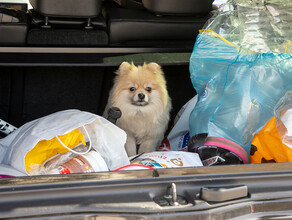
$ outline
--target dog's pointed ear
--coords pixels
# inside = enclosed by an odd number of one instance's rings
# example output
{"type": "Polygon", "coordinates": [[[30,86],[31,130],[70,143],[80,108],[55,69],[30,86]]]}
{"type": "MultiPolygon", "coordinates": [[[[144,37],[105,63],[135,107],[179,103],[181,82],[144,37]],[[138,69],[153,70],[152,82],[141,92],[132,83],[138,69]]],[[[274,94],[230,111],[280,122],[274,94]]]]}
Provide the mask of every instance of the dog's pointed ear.
{"type": "Polygon", "coordinates": [[[162,73],[160,65],[156,63],[152,62],[148,64],[147,67],[149,70],[155,73],[162,73]]]}
{"type": "Polygon", "coordinates": [[[131,69],[132,65],[127,62],[123,62],[119,67],[119,68],[116,73],[118,75],[122,75],[126,73],[131,69]]]}

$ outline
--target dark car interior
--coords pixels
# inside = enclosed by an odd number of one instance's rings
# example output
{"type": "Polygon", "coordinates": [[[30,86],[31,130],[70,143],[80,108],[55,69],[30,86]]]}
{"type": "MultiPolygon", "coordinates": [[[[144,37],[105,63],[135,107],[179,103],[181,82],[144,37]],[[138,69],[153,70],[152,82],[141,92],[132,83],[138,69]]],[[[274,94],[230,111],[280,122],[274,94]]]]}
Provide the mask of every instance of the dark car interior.
{"type": "Polygon", "coordinates": [[[214,10],[213,0],[186,0],[182,1],[172,0],[63,0],[29,0],[32,8],[28,9],[26,5],[0,8],[0,63],[1,67],[0,94],[0,118],[18,127],[29,121],[60,110],[74,108],[98,114],[102,114],[115,71],[121,62],[126,61],[142,64],[146,62],[156,62],[162,65],[168,84],[169,93],[173,101],[172,120],[180,108],[191,98],[196,94],[189,79],[188,60],[192,50],[197,34],[214,10]]]}
{"type": "Polygon", "coordinates": [[[59,1],[31,0],[30,2],[33,8],[26,11],[16,10],[1,8],[1,33],[1,45],[36,46],[104,46],[108,47],[117,46],[160,46],[171,47],[171,45],[185,47],[192,47],[198,31],[204,24],[208,18],[212,7],[213,0],[203,1],[178,1],[174,0],[165,2],[166,1],[126,0],[119,1],[109,0],[103,1],[99,0],[85,1],[59,1]]]}

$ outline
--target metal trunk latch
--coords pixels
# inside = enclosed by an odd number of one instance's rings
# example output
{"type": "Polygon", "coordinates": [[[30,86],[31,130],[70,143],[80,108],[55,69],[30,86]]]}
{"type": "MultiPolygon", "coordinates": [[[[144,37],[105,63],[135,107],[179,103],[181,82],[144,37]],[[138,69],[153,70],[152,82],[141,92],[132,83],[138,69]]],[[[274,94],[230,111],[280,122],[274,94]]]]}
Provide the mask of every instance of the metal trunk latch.
{"type": "Polygon", "coordinates": [[[177,206],[184,205],[188,204],[187,200],[184,197],[177,195],[177,188],[175,183],[171,183],[167,188],[166,195],[158,196],[154,197],[154,202],[161,206],[177,206]]]}

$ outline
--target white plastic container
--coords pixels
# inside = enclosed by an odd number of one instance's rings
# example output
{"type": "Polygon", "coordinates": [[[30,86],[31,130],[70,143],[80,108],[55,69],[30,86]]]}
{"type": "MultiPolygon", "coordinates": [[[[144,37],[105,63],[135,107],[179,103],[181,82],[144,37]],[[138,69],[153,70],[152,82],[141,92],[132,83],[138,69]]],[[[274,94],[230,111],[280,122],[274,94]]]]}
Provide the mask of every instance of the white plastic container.
{"type": "Polygon", "coordinates": [[[107,171],[109,170],[107,165],[104,160],[98,152],[94,151],[90,151],[90,152],[84,155],[79,155],[64,163],[60,165],[56,168],[47,172],[47,174],[61,174],[80,173],[85,173],[96,172],[107,171]]]}

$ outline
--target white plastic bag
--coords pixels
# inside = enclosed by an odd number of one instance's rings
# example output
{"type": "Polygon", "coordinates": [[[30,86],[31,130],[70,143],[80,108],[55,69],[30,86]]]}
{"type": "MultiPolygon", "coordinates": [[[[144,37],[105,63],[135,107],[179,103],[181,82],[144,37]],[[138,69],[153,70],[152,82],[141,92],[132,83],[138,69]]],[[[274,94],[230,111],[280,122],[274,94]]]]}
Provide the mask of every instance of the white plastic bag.
{"type": "Polygon", "coordinates": [[[2,164],[0,164],[0,178],[15,177],[22,176],[26,176],[27,174],[20,172],[17,170],[8,165],[2,164]]]}
{"type": "Polygon", "coordinates": [[[288,91],[279,101],[275,107],[276,124],[278,132],[281,137],[283,143],[292,149],[292,91],[288,91]]]}
{"type": "Polygon", "coordinates": [[[129,164],[129,160],[124,147],[126,140],[126,133],[116,126],[100,116],[87,112],[76,110],[64,110],[32,121],[25,124],[8,136],[0,140],[0,152],[2,157],[0,157],[0,163],[10,165],[21,172],[26,173],[25,164],[25,155],[35,147],[41,140],[50,140],[58,136],[66,134],[76,129],[80,130],[80,132],[84,132],[84,126],[89,135],[84,135],[85,141],[88,142],[88,138],[90,138],[92,147],[95,150],[102,156],[108,166],[109,170],[113,170],[119,167],[129,164]]]}
{"type": "Polygon", "coordinates": [[[181,150],[183,151],[187,151],[187,145],[189,141],[190,137],[189,132],[189,117],[193,109],[197,102],[197,95],[196,95],[183,106],[178,113],[174,121],[174,126],[170,132],[167,137],[158,148],[160,152],[161,151],[177,151],[181,150]]]}

